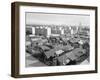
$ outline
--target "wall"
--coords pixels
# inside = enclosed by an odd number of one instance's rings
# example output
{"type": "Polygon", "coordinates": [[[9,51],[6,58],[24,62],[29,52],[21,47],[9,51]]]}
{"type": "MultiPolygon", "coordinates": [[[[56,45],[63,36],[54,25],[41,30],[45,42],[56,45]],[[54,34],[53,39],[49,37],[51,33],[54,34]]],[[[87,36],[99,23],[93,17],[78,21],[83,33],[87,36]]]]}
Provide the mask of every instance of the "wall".
{"type": "MultiPolygon", "coordinates": [[[[1,53],[0,58],[0,80],[18,80],[16,79],[11,77],[10,76],[10,69],[11,65],[10,62],[11,64],[10,58],[11,60],[11,2],[16,1],[14,0],[1,0],[0,5],[0,55],[1,53]]],[[[49,77],[45,77],[31,78],[27,78],[17,79],[19,80],[100,80],[100,68],[99,69],[99,73],[95,74],[88,74],[72,75],[57,76],[49,77]]],[[[18,1],[27,1],[34,2],[49,3],[64,4],[85,5],[94,6],[92,5],[96,6],[94,5],[98,6],[99,10],[100,9],[99,3],[100,5],[100,0],[15,0],[18,1]]],[[[99,64],[98,65],[99,68],[100,66],[100,54],[98,54],[98,58],[99,58],[98,61],[99,64]]],[[[99,11],[98,16],[99,20],[98,18],[98,23],[100,19],[100,11],[99,11]]],[[[100,34],[99,27],[100,23],[98,25],[98,34],[100,34]]],[[[98,44],[100,44],[100,37],[98,37],[98,44]]],[[[98,53],[100,52],[100,49],[99,51],[98,53]]],[[[99,46],[100,48],[100,45],[99,46]]]]}

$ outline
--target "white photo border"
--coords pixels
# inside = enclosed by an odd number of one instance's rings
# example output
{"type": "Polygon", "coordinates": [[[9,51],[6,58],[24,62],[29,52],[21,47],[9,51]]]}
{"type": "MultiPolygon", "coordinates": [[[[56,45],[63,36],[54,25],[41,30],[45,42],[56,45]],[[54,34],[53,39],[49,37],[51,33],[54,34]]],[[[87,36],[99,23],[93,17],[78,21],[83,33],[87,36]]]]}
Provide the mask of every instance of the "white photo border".
{"type": "Polygon", "coordinates": [[[20,69],[19,72],[20,75],[25,74],[36,74],[51,73],[55,73],[64,72],[68,72],[83,71],[88,71],[95,70],[95,36],[96,38],[95,33],[95,10],[84,9],[80,9],[66,8],[62,8],[50,7],[46,7],[30,6],[20,6],[19,9],[20,14],[19,19],[20,22],[19,27],[20,32],[19,39],[20,39],[19,42],[20,42],[19,45],[19,61],[20,59],[19,64],[20,65],[19,68],[20,69]],[[82,65],[66,66],[60,66],[44,67],[32,67],[26,68],[25,65],[25,25],[26,27],[25,22],[25,12],[39,12],[54,13],[63,13],[68,14],[66,13],[71,14],[84,14],[88,15],[86,14],[90,15],[90,64],[86,65],[82,65]]]}

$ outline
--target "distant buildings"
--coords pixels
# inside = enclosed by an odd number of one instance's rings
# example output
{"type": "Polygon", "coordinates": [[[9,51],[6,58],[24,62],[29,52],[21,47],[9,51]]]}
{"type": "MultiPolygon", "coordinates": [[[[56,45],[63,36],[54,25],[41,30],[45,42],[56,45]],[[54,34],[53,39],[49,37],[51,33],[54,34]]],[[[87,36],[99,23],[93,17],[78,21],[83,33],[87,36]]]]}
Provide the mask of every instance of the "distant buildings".
{"type": "Polygon", "coordinates": [[[30,34],[34,35],[45,36],[58,35],[74,36],[80,37],[83,38],[89,38],[89,36],[90,30],[88,26],[75,26],[61,25],[52,25],[54,24],[50,25],[40,25],[35,24],[31,25],[26,25],[26,35],[30,34]]]}

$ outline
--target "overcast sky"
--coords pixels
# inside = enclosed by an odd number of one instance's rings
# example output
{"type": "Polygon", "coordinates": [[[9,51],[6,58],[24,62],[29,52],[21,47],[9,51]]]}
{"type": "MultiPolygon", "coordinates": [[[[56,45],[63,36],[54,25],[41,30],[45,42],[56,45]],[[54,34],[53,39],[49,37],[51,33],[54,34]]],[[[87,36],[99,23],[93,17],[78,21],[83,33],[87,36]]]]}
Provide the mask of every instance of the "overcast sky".
{"type": "Polygon", "coordinates": [[[26,13],[26,24],[51,24],[60,25],[58,24],[62,25],[66,24],[67,25],[79,25],[81,22],[81,25],[89,26],[90,22],[90,16],[88,15],[72,15],[68,14],[70,15],[66,14],[67,15],[61,14],[52,14],[38,13],[26,13]]]}

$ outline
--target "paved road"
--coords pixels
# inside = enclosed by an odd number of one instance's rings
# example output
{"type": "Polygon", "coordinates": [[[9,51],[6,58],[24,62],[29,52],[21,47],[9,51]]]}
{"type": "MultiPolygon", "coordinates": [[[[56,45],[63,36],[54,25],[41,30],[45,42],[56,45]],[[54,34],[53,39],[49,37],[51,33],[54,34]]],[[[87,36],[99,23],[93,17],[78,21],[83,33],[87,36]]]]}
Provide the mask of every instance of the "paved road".
{"type": "Polygon", "coordinates": [[[47,66],[45,64],[39,61],[39,60],[32,56],[28,53],[26,53],[26,67],[34,67],[39,66],[37,67],[42,66],[47,66]]]}

